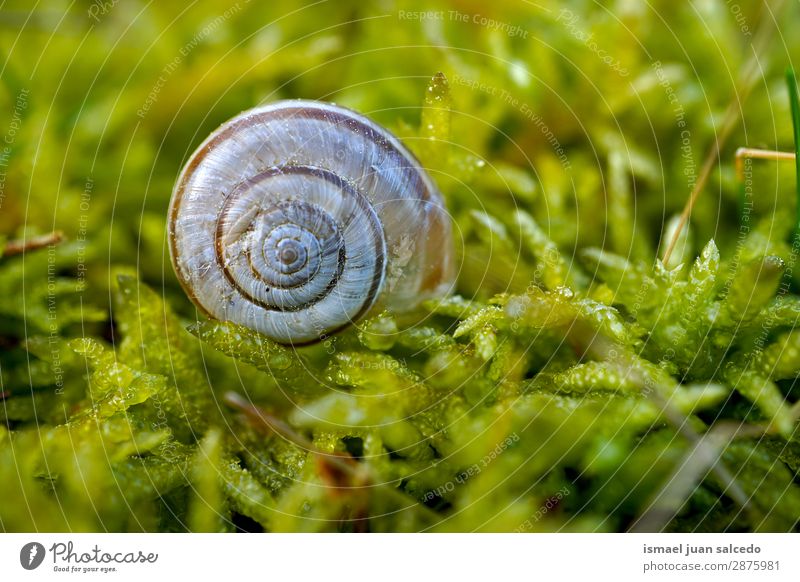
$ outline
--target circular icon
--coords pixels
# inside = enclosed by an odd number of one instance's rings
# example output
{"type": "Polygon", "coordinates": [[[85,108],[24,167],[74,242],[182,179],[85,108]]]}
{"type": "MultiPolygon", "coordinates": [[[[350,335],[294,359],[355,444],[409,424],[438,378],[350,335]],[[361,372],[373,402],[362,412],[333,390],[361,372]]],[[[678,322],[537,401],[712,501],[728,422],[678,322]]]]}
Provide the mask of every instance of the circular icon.
{"type": "Polygon", "coordinates": [[[43,545],[37,542],[30,542],[23,546],[20,552],[20,562],[23,568],[27,570],[33,570],[40,566],[45,557],[45,549],[43,545]]]}

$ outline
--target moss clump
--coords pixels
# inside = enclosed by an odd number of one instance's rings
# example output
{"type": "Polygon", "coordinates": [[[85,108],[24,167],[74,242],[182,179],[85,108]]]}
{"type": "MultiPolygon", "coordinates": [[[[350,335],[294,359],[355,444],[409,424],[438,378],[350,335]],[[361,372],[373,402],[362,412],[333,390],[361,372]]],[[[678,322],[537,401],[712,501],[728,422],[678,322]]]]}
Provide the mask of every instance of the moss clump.
{"type": "MultiPolygon", "coordinates": [[[[655,13],[621,6],[618,14],[552,3],[548,13],[516,2],[495,2],[493,19],[517,24],[528,35],[510,35],[459,20],[409,20],[351,1],[292,7],[285,2],[236,4],[221,19],[217,6],[200,4],[175,21],[175,6],[149,6],[141,13],[118,4],[99,22],[66,18],[68,25],[87,29],[84,42],[39,27],[61,27],[42,13],[19,34],[19,46],[0,36],[0,45],[10,55],[0,99],[15,115],[12,143],[0,159],[0,418],[0,530],[9,531],[611,531],[631,529],[683,531],[792,531],[800,521],[799,419],[800,331],[793,167],[768,174],[755,167],[741,205],[731,150],[747,142],[794,143],[780,66],[758,84],[669,262],[657,259],[678,226],[670,219],[688,197],[687,180],[719,129],[715,124],[737,90],[726,71],[740,69],[752,48],[724,7],[669,5],[655,13]],[[456,227],[461,271],[456,295],[404,315],[381,312],[320,344],[292,350],[235,324],[205,320],[194,311],[167,266],[164,228],[168,196],[184,155],[221,121],[260,101],[286,97],[322,98],[353,107],[391,128],[412,148],[443,190],[456,227]],[[620,62],[612,70],[575,35],[576,26],[613,48],[620,62]],[[719,54],[708,54],[708,29],[721,41],[719,54]]],[[[778,46],[766,49],[763,62],[780,63],[778,46]]],[[[428,7],[408,0],[397,8],[412,13],[428,7]]],[[[800,24],[795,13],[780,20],[787,31],[800,24]]],[[[800,38],[783,35],[791,50],[800,50],[800,38]]]]}

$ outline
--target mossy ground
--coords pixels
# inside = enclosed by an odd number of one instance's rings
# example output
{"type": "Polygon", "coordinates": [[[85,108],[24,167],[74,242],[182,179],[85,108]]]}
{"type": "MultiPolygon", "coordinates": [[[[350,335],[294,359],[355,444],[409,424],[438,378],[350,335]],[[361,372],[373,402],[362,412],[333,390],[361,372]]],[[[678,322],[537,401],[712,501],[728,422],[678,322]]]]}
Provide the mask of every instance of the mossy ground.
{"type": "Polygon", "coordinates": [[[0,374],[0,528],[4,531],[595,531],[792,531],[800,518],[800,442],[798,432],[800,344],[794,165],[748,164],[743,186],[734,177],[733,150],[740,145],[793,148],[791,113],[782,71],[800,48],[796,5],[783,10],[760,55],[758,76],[741,78],[760,26],[772,17],[743,2],[733,10],[730,2],[572,3],[466,2],[246,2],[184,4],[127,2],[52,3],[32,13],[24,1],[0,10],[0,101],[6,114],[0,165],[0,374]],[[292,350],[231,324],[205,321],[185,298],[169,266],[164,226],[172,183],[188,153],[219,123],[262,101],[294,97],[325,99],[351,107],[388,126],[412,148],[443,190],[456,227],[460,272],[457,295],[404,316],[383,312],[316,346],[292,350]],[[681,209],[733,101],[736,121],[670,262],[661,264],[669,218],[681,209]],[[22,254],[23,242],[61,230],[64,241],[41,240],[22,254]]]}

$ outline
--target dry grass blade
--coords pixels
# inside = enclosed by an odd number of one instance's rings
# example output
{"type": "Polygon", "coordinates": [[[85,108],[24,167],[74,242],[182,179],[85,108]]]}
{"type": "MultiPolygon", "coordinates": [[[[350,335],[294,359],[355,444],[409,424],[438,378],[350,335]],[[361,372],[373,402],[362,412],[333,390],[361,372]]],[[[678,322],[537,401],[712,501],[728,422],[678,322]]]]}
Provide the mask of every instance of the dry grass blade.
{"type": "MultiPolygon", "coordinates": [[[[664,486],[655,494],[647,504],[647,509],[630,526],[629,531],[638,533],[653,532],[661,532],[677,514],[697,486],[719,462],[723,451],[736,436],[741,436],[740,432],[741,426],[728,424],[715,427],[700,438],[677,465],[674,471],[666,481],[664,486]]],[[[747,508],[747,497],[739,502],[747,508]]]]}
{"type": "Polygon", "coordinates": [[[608,338],[581,322],[575,322],[570,329],[570,341],[577,352],[605,361],[615,363],[619,366],[619,374],[643,387],[652,386],[647,395],[658,407],[669,424],[689,442],[692,447],[687,460],[692,462],[684,462],[687,471],[673,487],[667,486],[654,496],[655,500],[665,498],[664,504],[649,505],[654,513],[648,517],[649,508],[636,522],[643,524],[641,529],[637,527],[636,531],[654,531],[660,529],[657,525],[661,523],[666,524],[669,520],[666,515],[665,506],[673,507],[679,497],[681,506],[691,492],[691,487],[687,488],[687,484],[694,483],[694,478],[705,475],[710,469],[723,486],[726,493],[745,510],[749,512],[749,498],[737,483],[733,474],[718,460],[720,450],[738,433],[727,426],[716,432],[712,431],[702,436],[692,429],[689,418],[670,403],[663,395],[669,392],[668,387],[662,386],[658,380],[648,375],[636,362],[634,356],[608,338]],[[725,442],[718,443],[721,438],[725,442]]]}
{"type": "MultiPolygon", "coordinates": [[[[699,175],[681,214],[677,228],[665,251],[662,259],[663,263],[667,264],[678,242],[679,235],[688,222],[696,202],[719,158],[720,151],[729,138],[739,119],[738,113],[744,105],[758,78],[757,74],[761,69],[760,59],[773,33],[773,29],[766,13],[767,4],[762,12],[762,21],[752,45],[752,53],[742,69],[739,82],[740,88],[737,98],[731,101],[726,111],[719,131],[705,159],[699,175]]],[[[778,0],[772,7],[771,13],[779,13],[782,7],[784,0],[778,0]]]]}
{"type": "Polygon", "coordinates": [[[749,159],[777,160],[784,161],[795,160],[796,156],[791,152],[786,152],[742,147],[737,149],[735,156],[735,167],[737,180],[740,184],[745,179],[744,172],[744,160],[749,159]]]}
{"type": "Polygon", "coordinates": [[[27,252],[41,249],[53,245],[61,243],[65,237],[61,231],[55,231],[50,233],[23,240],[12,240],[7,242],[2,250],[1,256],[9,256],[18,255],[27,252]]]}

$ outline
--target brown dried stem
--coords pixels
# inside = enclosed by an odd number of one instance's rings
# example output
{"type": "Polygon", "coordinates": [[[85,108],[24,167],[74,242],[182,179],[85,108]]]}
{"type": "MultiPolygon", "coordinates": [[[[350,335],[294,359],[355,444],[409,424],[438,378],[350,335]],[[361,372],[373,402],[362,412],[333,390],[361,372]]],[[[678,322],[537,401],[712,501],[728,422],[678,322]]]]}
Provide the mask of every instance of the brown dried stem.
{"type": "Polygon", "coordinates": [[[55,231],[47,234],[33,237],[23,240],[11,240],[6,243],[0,256],[11,256],[21,254],[27,252],[36,250],[60,243],[64,240],[64,234],[60,231],[55,231]]]}
{"type": "MultiPolygon", "coordinates": [[[[663,263],[667,264],[691,215],[695,204],[719,158],[720,151],[735,127],[739,118],[738,114],[742,109],[757,80],[757,74],[761,69],[760,57],[769,41],[773,33],[766,14],[762,14],[762,21],[752,45],[752,53],[743,67],[740,76],[740,84],[741,88],[736,99],[732,100],[725,113],[719,132],[706,157],[697,180],[694,185],[682,212],[674,235],[668,245],[662,259],[663,263]]],[[[773,4],[771,14],[778,13],[782,8],[783,0],[779,0],[773,4]]]]}
{"type": "Polygon", "coordinates": [[[756,159],[782,161],[794,161],[796,156],[793,152],[787,152],[741,147],[736,150],[735,161],[736,178],[739,183],[743,182],[745,178],[744,173],[744,161],[747,159],[756,159]]]}

